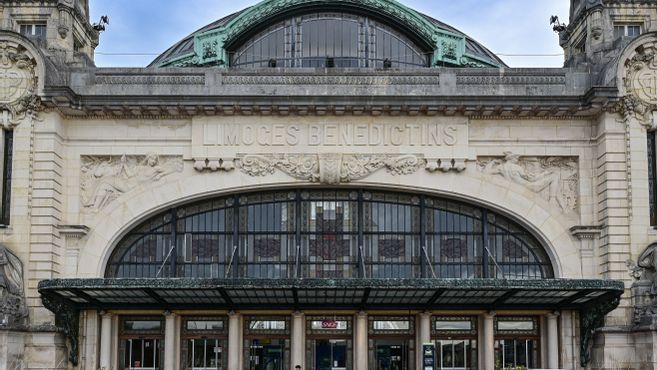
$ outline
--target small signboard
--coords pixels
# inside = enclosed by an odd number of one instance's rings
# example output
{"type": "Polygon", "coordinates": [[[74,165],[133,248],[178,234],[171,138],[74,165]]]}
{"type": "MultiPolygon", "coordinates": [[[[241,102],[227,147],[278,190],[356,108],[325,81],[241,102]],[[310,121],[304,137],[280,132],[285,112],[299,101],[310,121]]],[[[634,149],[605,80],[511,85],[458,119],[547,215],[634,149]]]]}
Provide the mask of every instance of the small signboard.
{"type": "Polygon", "coordinates": [[[423,348],[422,356],[423,360],[423,369],[426,370],[435,370],[435,345],[430,343],[426,344],[423,344],[422,348],[423,348]]]}

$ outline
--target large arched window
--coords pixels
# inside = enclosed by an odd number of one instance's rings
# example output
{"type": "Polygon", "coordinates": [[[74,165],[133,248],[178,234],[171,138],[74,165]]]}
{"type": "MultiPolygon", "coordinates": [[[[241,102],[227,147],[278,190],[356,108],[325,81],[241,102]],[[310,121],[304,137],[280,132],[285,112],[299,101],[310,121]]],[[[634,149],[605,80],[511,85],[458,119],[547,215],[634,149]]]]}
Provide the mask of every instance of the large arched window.
{"type": "Polygon", "coordinates": [[[295,67],[392,68],[427,67],[433,50],[425,50],[396,30],[371,18],[353,14],[322,12],[295,16],[279,22],[262,31],[232,50],[231,55],[231,67],[246,68],[273,67],[295,67]]]}
{"type": "Polygon", "coordinates": [[[235,195],[204,201],[171,209],[152,218],[131,231],[120,242],[111,256],[106,273],[107,278],[157,278],[176,277],[207,278],[466,278],[542,279],[554,277],[549,259],[541,245],[527,230],[508,218],[484,208],[446,199],[422,195],[360,190],[298,190],[235,195]]]}

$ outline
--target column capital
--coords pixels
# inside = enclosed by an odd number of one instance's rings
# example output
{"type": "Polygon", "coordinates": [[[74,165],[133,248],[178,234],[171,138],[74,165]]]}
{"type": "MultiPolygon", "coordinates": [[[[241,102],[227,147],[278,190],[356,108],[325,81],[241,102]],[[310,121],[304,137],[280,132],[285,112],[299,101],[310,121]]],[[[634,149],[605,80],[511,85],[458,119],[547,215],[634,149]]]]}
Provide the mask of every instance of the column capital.
{"type": "Polygon", "coordinates": [[[98,310],[98,315],[102,317],[100,318],[110,318],[114,316],[116,314],[102,310],[100,310],[99,312],[98,310]]]}
{"type": "Polygon", "coordinates": [[[358,317],[366,317],[369,315],[364,311],[359,311],[357,314],[358,317]]]}
{"type": "Polygon", "coordinates": [[[497,314],[497,312],[492,310],[491,311],[485,312],[484,315],[485,318],[490,318],[490,319],[494,318],[497,314]]]}
{"type": "Polygon", "coordinates": [[[549,319],[555,319],[559,317],[561,313],[559,311],[556,311],[548,313],[547,312],[546,317],[549,319]]]}
{"type": "Polygon", "coordinates": [[[170,317],[174,318],[178,315],[177,314],[168,310],[167,310],[163,312],[163,315],[168,318],[170,317]]]}

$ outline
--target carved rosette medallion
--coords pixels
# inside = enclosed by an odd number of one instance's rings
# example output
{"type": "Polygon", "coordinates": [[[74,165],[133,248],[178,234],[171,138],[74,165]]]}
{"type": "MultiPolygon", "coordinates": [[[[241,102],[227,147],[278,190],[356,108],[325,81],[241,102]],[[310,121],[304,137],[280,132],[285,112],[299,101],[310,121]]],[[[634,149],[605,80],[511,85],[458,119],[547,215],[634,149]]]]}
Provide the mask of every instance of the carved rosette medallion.
{"type": "Polygon", "coordinates": [[[559,208],[563,213],[570,213],[576,211],[579,195],[579,165],[577,157],[521,157],[510,152],[505,152],[503,157],[482,157],[478,159],[477,166],[484,175],[493,176],[500,176],[508,181],[522,186],[535,193],[555,207],[559,208]]]}
{"type": "Polygon", "coordinates": [[[29,114],[37,111],[40,105],[40,101],[36,93],[37,88],[36,61],[28,55],[25,49],[18,45],[5,42],[0,42],[0,111],[2,111],[1,121],[4,128],[10,128],[18,124],[29,114]]]}
{"type": "Polygon", "coordinates": [[[626,72],[624,79],[624,86],[626,91],[626,95],[619,103],[617,111],[627,117],[634,117],[643,125],[649,128],[655,128],[655,121],[653,117],[653,112],[657,110],[657,45],[651,43],[646,45],[643,45],[636,49],[632,57],[626,60],[624,65],[626,72]]]}
{"type": "Polygon", "coordinates": [[[395,176],[412,174],[427,166],[427,161],[422,157],[415,155],[360,154],[323,153],[325,154],[286,154],[264,155],[245,155],[238,159],[238,166],[243,173],[252,176],[265,176],[273,174],[278,170],[283,172],[294,178],[306,181],[332,185],[351,182],[365,178],[377,171],[383,169],[395,176]]]}
{"type": "Polygon", "coordinates": [[[183,171],[183,158],[176,156],[161,156],[152,153],[142,156],[127,155],[119,156],[83,156],[81,170],[81,203],[84,210],[88,212],[96,212],[102,209],[124,194],[138,187],[151,185],[169,176],[183,171]]]}

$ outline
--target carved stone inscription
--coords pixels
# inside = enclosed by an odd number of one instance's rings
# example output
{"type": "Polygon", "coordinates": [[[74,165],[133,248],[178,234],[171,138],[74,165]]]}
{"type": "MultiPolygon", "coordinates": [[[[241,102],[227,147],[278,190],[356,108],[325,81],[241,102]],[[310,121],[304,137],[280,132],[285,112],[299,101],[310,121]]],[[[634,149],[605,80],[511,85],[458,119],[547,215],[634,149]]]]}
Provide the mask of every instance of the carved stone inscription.
{"type": "Polygon", "coordinates": [[[84,210],[93,212],[102,209],[120,196],[141,185],[156,182],[172,174],[183,172],[183,162],[182,157],[170,156],[161,156],[151,153],[143,156],[126,155],[118,156],[83,156],[81,168],[81,203],[84,210]]]}
{"type": "Polygon", "coordinates": [[[327,123],[306,125],[296,124],[208,124],[204,127],[204,145],[231,147],[267,146],[275,147],[294,146],[323,147],[333,147],[340,146],[351,147],[382,146],[387,147],[414,146],[427,147],[456,146],[458,139],[459,127],[455,125],[431,124],[417,124],[403,123],[387,125],[381,124],[327,123]]]}
{"type": "Polygon", "coordinates": [[[521,157],[510,152],[505,152],[505,156],[501,158],[479,158],[477,162],[479,168],[484,174],[500,176],[511,182],[518,184],[536,193],[564,212],[569,213],[575,211],[578,199],[579,175],[579,167],[577,158],[573,157],[521,157]]]}

